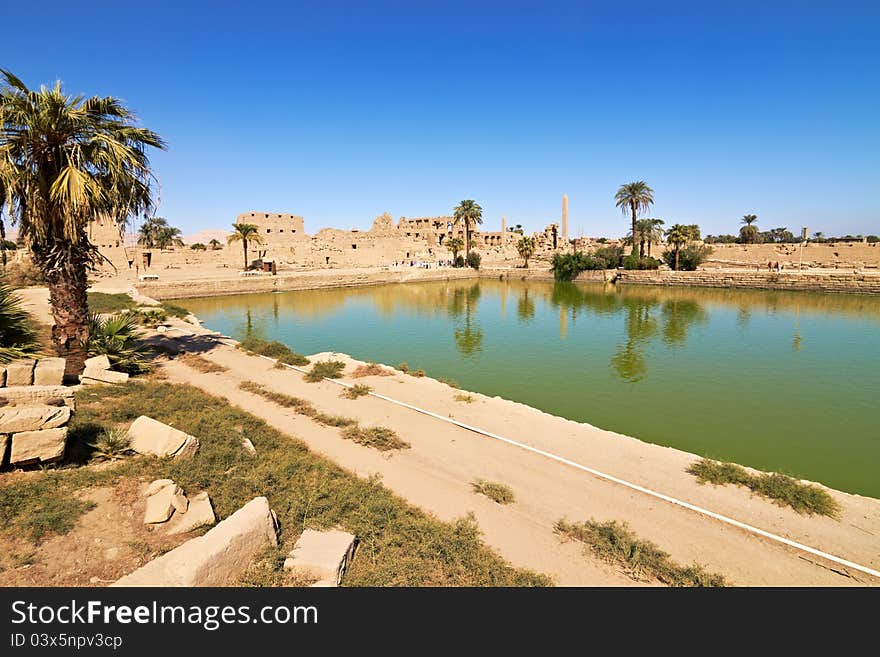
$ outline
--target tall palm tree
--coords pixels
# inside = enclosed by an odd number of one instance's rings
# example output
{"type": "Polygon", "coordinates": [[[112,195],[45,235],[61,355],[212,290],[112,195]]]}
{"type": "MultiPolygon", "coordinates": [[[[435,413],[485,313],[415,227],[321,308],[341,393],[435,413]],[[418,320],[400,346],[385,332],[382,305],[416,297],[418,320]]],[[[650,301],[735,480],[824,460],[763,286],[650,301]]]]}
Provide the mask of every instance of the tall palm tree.
{"type": "Polygon", "coordinates": [[[477,224],[482,224],[482,208],[473,200],[463,200],[454,209],[454,220],[463,224],[465,229],[465,253],[470,254],[470,234],[471,226],[477,224]]]}
{"type": "Polygon", "coordinates": [[[5,190],[6,206],[36,264],[47,276],[53,318],[52,337],[59,354],[67,358],[66,372],[71,375],[82,372],[89,332],[87,293],[87,270],[101,259],[98,249],[88,239],[87,226],[100,217],[112,217],[122,226],[130,216],[148,212],[154,206],[151,185],[153,179],[146,148],[164,148],[164,142],[156,133],[136,125],[137,117],[116,98],[68,96],[57,82],[54,87],[31,91],[18,77],[0,69],[0,184],[5,190]]]}
{"type": "Polygon", "coordinates": [[[653,190],[643,181],[637,181],[621,185],[615,195],[616,206],[621,209],[622,213],[626,216],[628,212],[631,214],[633,242],[633,247],[632,254],[636,252],[637,219],[638,215],[649,210],[654,201],[653,196],[653,190]]]}
{"type": "Polygon", "coordinates": [[[523,236],[518,242],[516,246],[518,253],[524,260],[524,268],[528,268],[528,260],[534,255],[536,248],[536,241],[534,237],[527,237],[523,236]]]}
{"type": "Polygon", "coordinates": [[[183,232],[178,228],[169,226],[165,226],[158,230],[155,241],[156,247],[160,249],[166,249],[172,246],[183,246],[184,244],[181,236],[183,232]]]}
{"type": "Polygon", "coordinates": [[[758,218],[756,214],[745,214],[741,220],[744,225],[750,226],[756,222],[758,218]]]}
{"type": "Polygon", "coordinates": [[[232,223],[233,233],[227,239],[228,244],[241,240],[243,244],[244,260],[244,269],[248,269],[248,258],[247,254],[249,241],[256,244],[264,244],[263,239],[259,233],[258,226],[253,224],[241,223],[232,223]]]}
{"type": "Polygon", "coordinates": [[[648,220],[650,223],[650,229],[648,233],[648,238],[647,242],[648,248],[647,256],[651,257],[652,243],[659,242],[663,239],[664,231],[661,227],[665,222],[660,219],[653,218],[648,220]]]}
{"type": "Polygon", "coordinates": [[[160,233],[169,226],[164,218],[158,217],[150,217],[145,219],[138,231],[138,237],[137,241],[138,245],[149,249],[156,248],[160,233]]]}
{"type": "Polygon", "coordinates": [[[685,245],[691,239],[693,234],[691,226],[675,224],[666,231],[667,240],[674,246],[675,261],[675,265],[674,269],[677,271],[679,267],[679,254],[681,247],[685,245]]]}

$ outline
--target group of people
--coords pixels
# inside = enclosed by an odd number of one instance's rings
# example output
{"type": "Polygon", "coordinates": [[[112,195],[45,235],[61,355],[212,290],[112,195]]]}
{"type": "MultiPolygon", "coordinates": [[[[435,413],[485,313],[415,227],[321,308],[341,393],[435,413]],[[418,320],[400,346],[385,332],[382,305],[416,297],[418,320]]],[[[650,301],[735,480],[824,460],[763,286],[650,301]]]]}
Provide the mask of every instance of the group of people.
{"type": "Polygon", "coordinates": [[[780,264],[777,260],[776,262],[768,261],[768,271],[775,271],[777,272],[784,268],[784,265],[780,266],[780,264]]]}

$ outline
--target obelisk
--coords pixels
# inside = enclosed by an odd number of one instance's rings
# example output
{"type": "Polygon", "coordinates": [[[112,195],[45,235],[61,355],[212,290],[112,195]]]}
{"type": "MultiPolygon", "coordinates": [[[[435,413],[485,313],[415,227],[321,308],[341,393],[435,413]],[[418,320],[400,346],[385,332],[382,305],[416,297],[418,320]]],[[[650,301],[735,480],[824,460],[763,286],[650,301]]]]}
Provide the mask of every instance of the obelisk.
{"type": "Polygon", "coordinates": [[[507,241],[506,222],[506,217],[502,215],[501,224],[501,228],[502,246],[506,245],[507,241]]]}
{"type": "Polygon", "coordinates": [[[564,194],[562,198],[562,217],[561,234],[563,242],[568,242],[568,199],[567,194],[564,194]]]}

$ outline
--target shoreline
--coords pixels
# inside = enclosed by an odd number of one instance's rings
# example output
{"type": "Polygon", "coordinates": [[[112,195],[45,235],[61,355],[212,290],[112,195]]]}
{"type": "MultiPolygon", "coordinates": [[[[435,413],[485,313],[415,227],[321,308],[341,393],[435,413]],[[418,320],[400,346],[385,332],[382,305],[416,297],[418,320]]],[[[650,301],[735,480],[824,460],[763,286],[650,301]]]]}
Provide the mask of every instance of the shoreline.
{"type": "MultiPolygon", "coordinates": [[[[555,281],[552,272],[545,268],[486,268],[478,270],[444,268],[436,269],[398,268],[384,267],[365,269],[319,269],[250,277],[222,275],[198,278],[172,278],[156,281],[131,281],[120,277],[101,279],[93,283],[92,289],[101,291],[134,289],[137,293],[160,301],[179,299],[259,293],[370,286],[418,282],[485,279],[555,281]]],[[[775,272],[707,269],[693,272],[608,270],[583,272],[571,282],[578,283],[616,284],[627,287],[634,286],[697,287],[817,292],[822,293],[880,295],[880,273],[854,270],[815,270],[775,272]]]]}

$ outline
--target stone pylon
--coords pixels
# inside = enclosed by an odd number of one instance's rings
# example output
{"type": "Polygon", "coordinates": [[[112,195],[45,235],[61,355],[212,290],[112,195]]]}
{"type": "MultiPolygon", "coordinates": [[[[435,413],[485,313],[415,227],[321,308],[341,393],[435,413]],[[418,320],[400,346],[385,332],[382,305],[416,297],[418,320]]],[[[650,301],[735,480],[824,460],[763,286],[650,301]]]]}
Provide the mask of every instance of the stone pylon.
{"type": "Polygon", "coordinates": [[[568,199],[567,194],[564,194],[562,198],[562,211],[561,234],[562,240],[567,244],[568,238],[568,199]]]}

